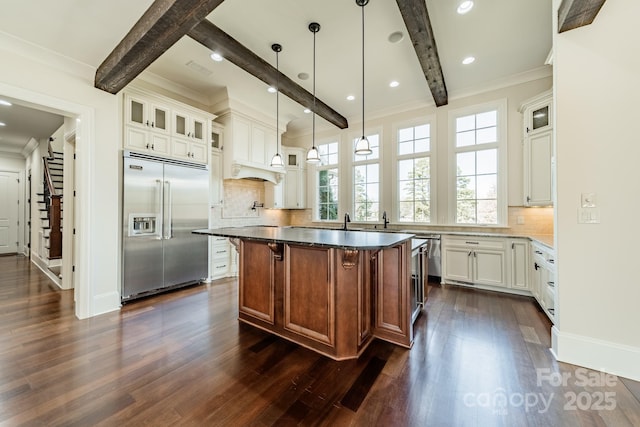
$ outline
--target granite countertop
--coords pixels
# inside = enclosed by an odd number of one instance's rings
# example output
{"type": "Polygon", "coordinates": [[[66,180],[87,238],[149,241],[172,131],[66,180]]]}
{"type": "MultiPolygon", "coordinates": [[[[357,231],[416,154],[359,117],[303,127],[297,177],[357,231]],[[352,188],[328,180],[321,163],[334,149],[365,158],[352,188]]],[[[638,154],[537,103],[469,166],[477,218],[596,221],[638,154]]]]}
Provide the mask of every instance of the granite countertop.
{"type": "Polygon", "coordinates": [[[254,226],[250,227],[235,227],[194,230],[192,233],[261,241],[291,243],[312,246],[365,250],[379,249],[394,246],[414,237],[414,234],[367,231],[353,231],[300,227],[285,227],[254,226]]]}

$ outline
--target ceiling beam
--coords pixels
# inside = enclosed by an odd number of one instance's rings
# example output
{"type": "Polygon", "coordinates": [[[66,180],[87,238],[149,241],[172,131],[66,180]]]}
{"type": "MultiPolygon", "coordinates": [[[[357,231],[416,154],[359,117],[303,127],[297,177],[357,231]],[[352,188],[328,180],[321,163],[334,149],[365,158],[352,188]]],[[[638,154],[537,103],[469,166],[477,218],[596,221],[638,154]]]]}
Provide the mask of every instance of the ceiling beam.
{"type": "Polygon", "coordinates": [[[416,53],[434,100],[438,107],[448,104],[448,96],[434,36],[427,9],[425,0],[396,0],[398,6],[407,29],[416,53]]]}
{"type": "Polygon", "coordinates": [[[606,0],[563,0],[558,10],[558,32],[560,33],[591,24],[606,0]]]}
{"type": "Polygon", "coordinates": [[[156,0],[152,4],[122,40],[97,69],[94,83],[95,87],[114,94],[122,89],[190,30],[206,18],[206,16],[225,0],[156,0]]]}
{"type": "Polygon", "coordinates": [[[313,111],[318,115],[343,130],[348,127],[347,119],[323,102],[316,98],[316,109],[313,108],[313,95],[297,84],[281,72],[240,43],[208,20],[204,20],[188,32],[189,36],[206,47],[222,55],[224,58],[270,86],[276,86],[276,77],[279,72],[278,84],[280,92],[301,105],[313,111]]]}

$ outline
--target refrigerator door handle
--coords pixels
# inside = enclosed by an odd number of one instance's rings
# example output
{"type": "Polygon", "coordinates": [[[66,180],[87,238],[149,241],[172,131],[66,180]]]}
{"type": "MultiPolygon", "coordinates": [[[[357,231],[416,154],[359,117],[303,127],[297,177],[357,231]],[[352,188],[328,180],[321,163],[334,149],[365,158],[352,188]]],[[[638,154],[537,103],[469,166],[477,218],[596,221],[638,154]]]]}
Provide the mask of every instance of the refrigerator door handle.
{"type": "Polygon", "coordinates": [[[164,195],[162,183],[162,180],[157,179],[156,181],[158,194],[158,205],[157,209],[158,219],[157,227],[155,232],[157,240],[163,240],[164,221],[163,223],[164,215],[163,207],[164,205],[164,195]]]}
{"type": "Polygon", "coordinates": [[[164,181],[164,182],[167,193],[167,196],[164,203],[166,214],[165,220],[164,222],[166,226],[165,232],[164,239],[168,240],[172,238],[172,205],[171,188],[171,184],[169,180],[164,181]]]}

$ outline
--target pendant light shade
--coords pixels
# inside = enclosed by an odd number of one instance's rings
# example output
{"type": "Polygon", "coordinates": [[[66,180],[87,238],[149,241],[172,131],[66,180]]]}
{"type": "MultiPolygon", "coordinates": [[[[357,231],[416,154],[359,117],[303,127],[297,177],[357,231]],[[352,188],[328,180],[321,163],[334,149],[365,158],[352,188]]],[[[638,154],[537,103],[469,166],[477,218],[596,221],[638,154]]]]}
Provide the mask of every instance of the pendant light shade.
{"type": "Polygon", "coordinates": [[[313,95],[312,138],[312,147],[307,151],[306,161],[309,163],[320,163],[320,158],[319,153],[315,145],[315,124],[316,112],[315,114],[316,106],[316,34],[320,29],[320,25],[315,22],[310,23],[308,28],[313,34],[313,95]]]}
{"type": "Polygon", "coordinates": [[[279,151],[279,88],[279,53],[282,49],[281,45],[276,43],[271,46],[273,51],[276,53],[276,119],[276,154],[272,158],[270,166],[276,168],[284,168],[284,163],[279,151]]]}
{"type": "Polygon", "coordinates": [[[369,0],[355,0],[356,4],[361,7],[362,15],[362,135],[356,144],[355,149],[355,155],[368,155],[372,154],[370,144],[365,134],[364,97],[364,74],[365,70],[364,55],[365,30],[364,15],[364,7],[368,4],[369,0]]]}

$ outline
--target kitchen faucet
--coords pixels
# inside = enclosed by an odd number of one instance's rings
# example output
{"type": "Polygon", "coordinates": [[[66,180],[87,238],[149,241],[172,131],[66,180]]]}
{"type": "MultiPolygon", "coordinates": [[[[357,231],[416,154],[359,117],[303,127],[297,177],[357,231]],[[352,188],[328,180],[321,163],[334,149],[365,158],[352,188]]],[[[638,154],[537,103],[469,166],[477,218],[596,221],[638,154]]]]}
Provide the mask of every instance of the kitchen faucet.
{"type": "Polygon", "coordinates": [[[388,220],[386,211],[383,211],[383,213],[382,217],[384,225],[384,229],[387,229],[387,225],[389,224],[389,220],[388,220]]]}
{"type": "Polygon", "coordinates": [[[344,220],[343,230],[347,231],[347,223],[352,221],[350,219],[349,213],[345,213],[344,220]]]}

